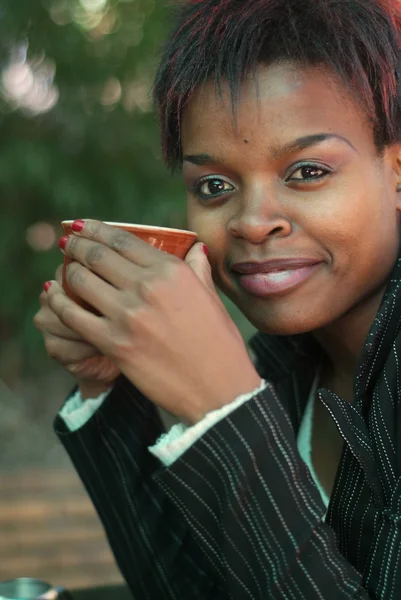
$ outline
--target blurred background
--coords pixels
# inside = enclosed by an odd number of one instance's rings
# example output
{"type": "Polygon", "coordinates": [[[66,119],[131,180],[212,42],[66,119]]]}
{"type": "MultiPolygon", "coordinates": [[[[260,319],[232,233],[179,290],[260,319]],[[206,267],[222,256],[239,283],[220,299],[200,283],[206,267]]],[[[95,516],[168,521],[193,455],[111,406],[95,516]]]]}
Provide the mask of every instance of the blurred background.
{"type": "MultiPolygon", "coordinates": [[[[88,218],[134,222],[186,228],[184,187],[178,176],[171,176],[162,164],[157,123],[152,110],[150,89],[162,43],[171,26],[172,4],[166,0],[0,0],[0,273],[1,277],[0,320],[0,580],[21,576],[37,577],[72,588],[106,584],[121,581],[96,514],[52,429],[52,421],[73,383],[60,366],[47,357],[40,334],[32,325],[43,283],[52,277],[62,258],[57,245],[61,219],[88,218]]],[[[227,307],[247,339],[254,330],[227,300],[227,307]]]]}

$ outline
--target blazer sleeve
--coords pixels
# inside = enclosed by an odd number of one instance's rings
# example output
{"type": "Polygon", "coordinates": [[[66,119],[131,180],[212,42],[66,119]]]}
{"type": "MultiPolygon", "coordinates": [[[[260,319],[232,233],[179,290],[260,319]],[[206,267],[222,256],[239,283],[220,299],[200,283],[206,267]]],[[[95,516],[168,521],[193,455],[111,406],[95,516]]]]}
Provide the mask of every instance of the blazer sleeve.
{"type": "Polygon", "coordinates": [[[218,600],[222,598],[215,579],[211,575],[206,562],[186,523],[182,519],[180,512],[154,478],[161,467],[159,462],[148,450],[148,446],[153,445],[164,429],[155,407],[122,376],[115,387],[95,414],[79,429],[72,432],[60,416],[55,417],[55,430],[71,459],[99,515],[117,563],[136,600],[172,600],[195,599],[218,600]]]}
{"type": "Polygon", "coordinates": [[[288,417],[272,386],[268,385],[266,389],[215,425],[180,458],[169,467],[157,472],[154,478],[179,511],[205,557],[210,573],[219,581],[227,599],[272,600],[337,600],[378,598],[374,593],[364,589],[361,576],[337,549],[334,532],[323,520],[325,508],[307,469],[298,454],[294,432],[288,417]]]}

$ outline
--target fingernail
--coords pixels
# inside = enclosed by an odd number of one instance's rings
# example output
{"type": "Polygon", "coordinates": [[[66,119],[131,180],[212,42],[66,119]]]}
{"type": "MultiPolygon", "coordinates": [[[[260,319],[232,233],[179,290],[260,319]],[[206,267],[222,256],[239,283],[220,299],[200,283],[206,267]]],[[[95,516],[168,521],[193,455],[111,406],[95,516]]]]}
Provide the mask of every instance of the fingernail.
{"type": "Polygon", "coordinates": [[[51,286],[53,284],[51,283],[53,282],[49,281],[45,283],[43,287],[44,287],[45,292],[47,292],[51,286]]]}
{"type": "Polygon", "coordinates": [[[72,230],[77,233],[81,231],[84,227],[85,225],[85,221],[78,219],[73,222],[71,228],[72,226],[72,230]]]}
{"type": "Polygon", "coordinates": [[[58,244],[60,249],[63,250],[64,250],[69,238],[67,237],[69,236],[64,236],[60,238],[58,244]]]}
{"type": "Polygon", "coordinates": [[[208,248],[204,243],[202,249],[205,255],[208,256],[209,254],[208,248]]]}

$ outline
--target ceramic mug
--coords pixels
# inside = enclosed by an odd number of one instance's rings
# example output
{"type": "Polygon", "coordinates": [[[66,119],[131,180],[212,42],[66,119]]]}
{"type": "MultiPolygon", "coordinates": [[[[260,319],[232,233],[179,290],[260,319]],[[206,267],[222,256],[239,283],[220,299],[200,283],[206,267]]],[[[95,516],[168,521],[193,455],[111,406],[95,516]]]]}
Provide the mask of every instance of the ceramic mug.
{"type": "MultiPolygon", "coordinates": [[[[105,221],[105,224],[130,232],[152,246],[158,249],[184,259],[187,253],[197,240],[197,234],[194,232],[178,229],[136,224],[105,221]]],[[[78,304],[95,313],[94,309],[74,294],[68,285],[66,278],[66,269],[71,260],[66,256],[64,256],[63,275],[63,287],[67,295],[78,304]]],[[[72,226],[73,220],[66,220],[61,223],[65,236],[72,235],[72,226]]]]}

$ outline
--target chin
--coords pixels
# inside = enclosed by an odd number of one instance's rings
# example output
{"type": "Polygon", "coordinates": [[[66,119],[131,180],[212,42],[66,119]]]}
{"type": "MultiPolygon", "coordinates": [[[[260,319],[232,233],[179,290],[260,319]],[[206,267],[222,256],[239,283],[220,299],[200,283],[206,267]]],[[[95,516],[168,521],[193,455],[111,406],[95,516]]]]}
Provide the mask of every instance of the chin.
{"type": "Polygon", "coordinates": [[[317,299],[313,296],[302,297],[298,299],[295,294],[279,298],[254,298],[250,296],[239,295],[230,289],[220,287],[223,291],[257,330],[270,335],[285,336],[299,335],[319,330],[330,325],[343,316],[346,308],[342,305],[334,305],[328,302],[327,298],[317,299]]]}
{"type": "Polygon", "coordinates": [[[300,311],[286,311],[280,314],[275,311],[269,311],[265,308],[262,310],[252,310],[249,306],[245,308],[237,304],[238,307],[244,315],[258,331],[271,335],[284,336],[292,336],[310,333],[323,327],[329,323],[326,314],[324,319],[316,320],[316,314],[301,314],[300,311]]]}
{"type": "Polygon", "coordinates": [[[293,336],[309,333],[317,328],[314,327],[309,327],[305,325],[298,324],[278,323],[267,323],[262,321],[249,319],[253,326],[259,331],[266,334],[278,336],[293,336]]]}

